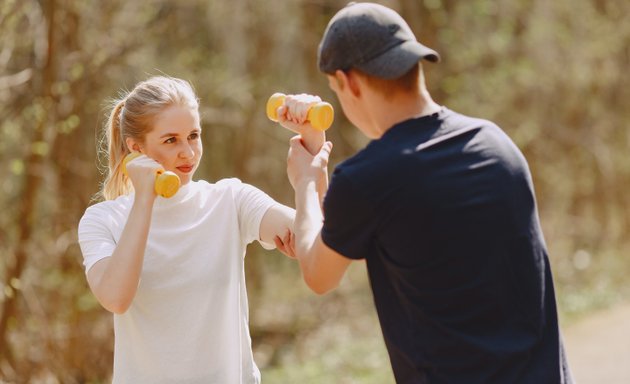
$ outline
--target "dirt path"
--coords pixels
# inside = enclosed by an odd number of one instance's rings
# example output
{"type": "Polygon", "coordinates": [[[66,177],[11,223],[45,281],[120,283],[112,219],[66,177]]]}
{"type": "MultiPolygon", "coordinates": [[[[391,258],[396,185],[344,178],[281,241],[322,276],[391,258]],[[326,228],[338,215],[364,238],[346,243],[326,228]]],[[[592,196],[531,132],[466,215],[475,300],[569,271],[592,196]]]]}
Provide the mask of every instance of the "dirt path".
{"type": "Polygon", "coordinates": [[[630,302],[590,316],[567,328],[563,332],[565,345],[570,365],[576,384],[630,384],[630,302]]]}

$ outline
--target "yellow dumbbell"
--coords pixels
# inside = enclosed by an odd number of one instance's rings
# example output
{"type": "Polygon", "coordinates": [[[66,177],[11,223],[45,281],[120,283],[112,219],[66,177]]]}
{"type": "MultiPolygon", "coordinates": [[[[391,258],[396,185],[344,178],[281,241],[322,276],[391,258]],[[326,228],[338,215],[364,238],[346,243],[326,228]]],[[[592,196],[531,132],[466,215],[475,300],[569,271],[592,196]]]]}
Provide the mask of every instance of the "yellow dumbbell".
{"type": "MultiPolygon", "coordinates": [[[[322,131],[327,130],[331,125],[334,119],[334,110],[331,104],[324,102],[319,102],[310,107],[307,114],[307,119],[315,129],[322,131]]],[[[277,109],[284,104],[286,95],[281,93],[274,93],[269,99],[266,106],[266,112],[269,119],[275,122],[278,122],[277,109]]]]}
{"type": "MultiPolygon", "coordinates": [[[[156,172],[155,184],[154,185],[155,191],[157,195],[167,198],[169,198],[176,194],[180,186],[181,182],[178,176],[173,172],[162,169],[158,169],[156,172]]],[[[141,153],[137,152],[133,152],[128,154],[123,161],[122,168],[125,175],[127,175],[126,169],[126,165],[128,162],[141,155],[141,153]]]]}

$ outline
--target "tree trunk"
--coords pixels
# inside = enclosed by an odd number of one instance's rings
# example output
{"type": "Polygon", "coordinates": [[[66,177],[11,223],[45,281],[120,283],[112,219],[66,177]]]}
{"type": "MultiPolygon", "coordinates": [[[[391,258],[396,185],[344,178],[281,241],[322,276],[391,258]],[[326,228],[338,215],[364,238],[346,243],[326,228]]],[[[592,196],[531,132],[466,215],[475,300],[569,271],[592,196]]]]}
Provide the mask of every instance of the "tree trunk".
{"type": "MultiPolygon", "coordinates": [[[[5,286],[11,293],[5,297],[0,318],[0,349],[11,366],[15,367],[16,363],[12,349],[8,342],[9,323],[17,317],[17,305],[20,297],[19,282],[28,260],[28,250],[37,220],[36,213],[37,193],[40,188],[43,175],[44,159],[45,154],[31,147],[29,152],[24,162],[25,172],[24,187],[19,201],[18,218],[18,241],[12,260],[7,260],[5,276],[5,286]]],[[[54,68],[55,48],[54,42],[55,34],[54,22],[55,14],[55,0],[45,1],[44,18],[47,26],[46,35],[42,37],[47,40],[47,50],[46,57],[38,74],[34,75],[33,86],[35,100],[39,100],[43,105],[44,115],[36,122],[31,143],[33,144],[43,142],[45,129],[53,117],[48,113],[53,110],[54,103],[51,91],[55,72],[54,68]]]]}

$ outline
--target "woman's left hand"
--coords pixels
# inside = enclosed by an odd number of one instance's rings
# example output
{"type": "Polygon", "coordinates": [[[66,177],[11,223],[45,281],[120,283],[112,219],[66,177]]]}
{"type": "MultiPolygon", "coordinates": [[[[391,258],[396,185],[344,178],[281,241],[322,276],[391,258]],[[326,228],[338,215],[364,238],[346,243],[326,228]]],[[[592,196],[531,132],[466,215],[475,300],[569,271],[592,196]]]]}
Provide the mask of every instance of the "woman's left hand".
{"type": "Polygon", "coordinates": [[[281,239],[279,235],[274,238],[274,242],[278,250],[284,254],[289,258],[296,259],[295,250],[295,235],[291,230],[287,229],[285,234],[281,239]]]}
{"type": "Polygon", "coordinates": [[[306,94],[301,94],[297,95],[287,95],[283,105],[277,110],[278,121],[282,126],[300,135],[304,144],[308,151],[313,155],[317,153],[325,142],[325,133],[312,127],[311,123],[307,120],[309,109],[314,105],[321,102],[321,98],[317,96],[306,94]]]}

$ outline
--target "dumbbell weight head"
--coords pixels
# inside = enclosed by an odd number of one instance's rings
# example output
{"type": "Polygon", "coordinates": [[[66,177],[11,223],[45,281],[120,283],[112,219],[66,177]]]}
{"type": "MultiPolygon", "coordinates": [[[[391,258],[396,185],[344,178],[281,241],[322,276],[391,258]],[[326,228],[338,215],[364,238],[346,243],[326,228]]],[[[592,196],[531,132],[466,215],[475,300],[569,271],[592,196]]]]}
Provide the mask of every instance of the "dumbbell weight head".
{"type": "Polygon", "coordinates": [[[274,93],[268,100],[266,107],[266,113],[268,117],[271,121],[278,122],[277,109],[284,104],[285,99],[285,95],[281,93],[274,93]]]}
{"type": "Polygon", "coordinates": [[[334,119],[334,111],[332,105],[325,102],[321,102],[314,105],[309,109],[308,114],[308,119],[313,127],[321,131],[325,131],[331,126],[334,119]]]}
{"type": "Polygon", "coordinates": [[[180,186],[181,182],[179,177],[174,173],[170,171],[158,171],[155,182],[155,193],[163,197],[169,198],[176,194],[180,186]]]}

